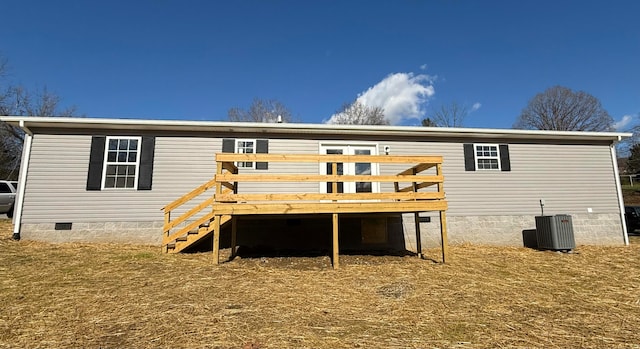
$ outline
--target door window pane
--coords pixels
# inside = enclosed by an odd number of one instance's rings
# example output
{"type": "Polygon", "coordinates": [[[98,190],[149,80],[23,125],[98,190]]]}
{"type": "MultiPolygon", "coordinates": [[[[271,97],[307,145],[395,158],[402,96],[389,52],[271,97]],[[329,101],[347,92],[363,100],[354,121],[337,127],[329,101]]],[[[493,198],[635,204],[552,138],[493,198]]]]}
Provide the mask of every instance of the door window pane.
{"type": "MultiPolygon", "coordinates": [[[[355,175],[372,175],[372,167],[371,163],[355,163],[355,175]]],[[[372,192],[372,182],[356,182],[355,185],[356,193],[372,192]]],[[[371,155],[371,151],[367,149],[355,149],[354,154],[357,155],[371,155]]]]}
{"type": "MultiPolygon", "coordinates": [[[[327,149],[325,154],[332,155],[342,155],[344,150],[340,149],[327,149]]],[[[344,175],[344,170],[343,163],[337,163],[337,175],[344,175]]],[[[337,182],[337,193],[344,193],[344,182],[337,182]]],[[[329,175],[333,174],[333,163],[327,163],[327,169],[326,173],[329,175]]],[[[333,183],[327,181],[327,193],[333,193],[333,183]]]]}

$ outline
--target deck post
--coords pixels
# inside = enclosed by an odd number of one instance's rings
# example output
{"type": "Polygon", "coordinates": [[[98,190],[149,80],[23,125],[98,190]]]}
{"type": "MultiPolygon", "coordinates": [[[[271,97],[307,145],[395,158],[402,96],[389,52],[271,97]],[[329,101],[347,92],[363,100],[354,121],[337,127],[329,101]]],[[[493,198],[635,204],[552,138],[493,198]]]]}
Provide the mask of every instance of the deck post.
{"type": "Polygon", "coordinates": [[[236,247],[237,243],[237,218],[236,216],[232,216],[231,227],[232,231],[231,234],[231,255],[230,260],[234,259],[236,256],[237,251],[236,247]]]}
{"type": "MultiPolygon", "coordinates": [[[[338,192],[338,182],[334,181],[333,183],[332,181],[332,193],[335,194],[338,192]]],[[[333,163],[332,164],[332,174],[333,176],[337,176],[337,163],[335,162],[333,163]]],[[[334,201],[336,201],[335,199],[334,201]]]]}
{"type": "Polygon", "coordinates": [[[214,226],[213,234],[213,261],[215,265],[219,264],[219,260],[220,234],[220,224],[222,216],[216,214],[213,222],[214,226]]]}
{"type": "Polygon", "coordinates": [[[168,237],[170,235],[170,231],[165,228],[169,225],[170,221],[170,211],[165,211],[164,216],[163,236],[163,243],[162,252],[164,253],[168,253],[168,246],[164,243],[164,239],[168,237]]]}
{"type": "MultiPolygon", "coordinates": [[[[216,167],[216,177],[220,175],[222,175],[223,166],[222,162],[218,161],[216,161],[217,166],[216,167]]],[[[222,194],[222,183],[217,181],[215,185],[216,185],[215,195],[219,195],[222,194]]]]}
{"type": "MultiPolygon", "coordinates": [[[[448,243],[446,221],[446,211],[439,211],[440,221],[441,238],[442,256],[442,260],[444,264],[448,259],[448,243]]],[[[436,166],[436,173],[438,176],[442,175],[442,164],[438,163],[436,166]]],[[[444,192],[444,183],[442,182],[437,185],[439,193],[446,195],[444,192]]]]}
{"type": "MultiPolygon", "coordinates": [[[[419,212],[414,212],[414,220],[416,239],[416,250],[418,258],[422,258],[423,257],[422,252],[422,246],[420,226],[420,221],[419,212]]],[[[417,182],[413,182],[412,185],[414,194],[418,192],[418,189],[417,182]]],[[[412,172],[414,176],[418,173],[415,167],[414,167],[412,171],[412,172]]]]}
{"type": "Polygon", "coordinates": [[[170,211],[165,211],[164,218],[164,225],[167,226],[170,222],[170,211]]]}
{"type": "Polygon", "coordinates": [[[339,230],[339,223],[338,216],[337,212],[332,214],[333,237],[333,243],[332,262],[334,270],[339,268],[339,240],[338,242],[339,233],[338,228],[339,230]]]}
{"type": "Polygon", "coordinates": [[[423,258],[422,251],[422,246],[420,225],[420,221],[419,212],[414,212],[414,222],[415,226],[416,242],[416,246],[417,254],[418,258],[423,258]]]}
{"type": "Polygon", "coordinates": [[[442,260],[445,264],[448,259],[449,250],[448,246],[448,242],[446,224],[446,212],[444,211],[440,211],[440,224],[441,236],[442,256],[442,260]]]}

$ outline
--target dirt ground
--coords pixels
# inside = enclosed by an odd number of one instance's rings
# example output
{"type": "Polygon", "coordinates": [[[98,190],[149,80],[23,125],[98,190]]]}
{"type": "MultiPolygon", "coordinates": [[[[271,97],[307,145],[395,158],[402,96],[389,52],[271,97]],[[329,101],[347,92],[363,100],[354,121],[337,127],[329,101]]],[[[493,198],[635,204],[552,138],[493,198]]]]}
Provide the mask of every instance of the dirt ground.
{"type": "MultiPolygon", "coordinates": [[[[539,251],[518,247],[451,246],[451,263],[443,264],[414,257],[347,255],[341,257],[341,270],[332,270],[328,256],[305,256],[241,258],[215,267],[209,253],[181,254],[162,254],[159,247],[105,244],[54,244],[10,240],[10,222],[5,220],[0,222],[0,293],[3,304],[0,314],[0,348],[430,348],[640,348],[640,244],[614,247],[581,246],[572,254],[539,251]]],[[[428,257],[438,257],[439,250],[428,251],[428,257]]]]}

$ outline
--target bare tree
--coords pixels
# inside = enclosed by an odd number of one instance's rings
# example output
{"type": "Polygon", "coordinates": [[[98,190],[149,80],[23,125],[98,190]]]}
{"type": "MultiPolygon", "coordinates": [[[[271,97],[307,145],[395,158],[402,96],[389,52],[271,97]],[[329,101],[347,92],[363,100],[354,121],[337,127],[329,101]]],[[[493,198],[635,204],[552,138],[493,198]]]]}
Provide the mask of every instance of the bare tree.
{"type": "Polygon", "coordinates": [[[534,96],[519,117],[513,127],[523,129],[555,130],[562,131],[608,131],[612,129],[613,119],[603,107],[597,98],[583,91],[573,91],[568,88],[560,86],[554,86],[534,96]]]}
{"type": "Polygon", "coordinates": [[[248,110],[237,107],[229,109],[228,116],[229,121],[240,122],[258,122],[273,123],[278,122],[278,116],[282,122],[292,122],[293,120],[292,114],[288,108],[282,103],[276,99],[265,100],[254,98],[254,99],[248,110]]]}
{"type": "Polygon", "coordinates": [[[630,147],[629,152],[629,156],[626,160],[626,172],[630,174],[636,174],[640,173],[640,144],[635,144],[630,147]]]}
{"type": "Polygon", "coordinates": [[[340,110],[335,113],[331,118],[328,123],[335,124],[369,125],[389,125],[389,121],[385,117],[383,108],[377,107],[369,107],[356,100],[351,103],[345,103],[340,110]]]}
{"type": "MultiPolygon", "coordinates": [[[[425,119],[425,120],[429,120],[434,124],[431,126],[448,127],[463,127],[465,118],[469,115],[469,109],[467,105],[463,104],[454,101],[449,104],[443,104],[438,108],[433,109],[431,118],[425,119]]],[[[424,119],[423,121],[423,127],[428,125],[424,125],[424,119]]]]}
{"type": "MultiPolygon", "coordinates": [[[[21,86],[14,86],[7,83],[1,78],[5,77],[8,69],[7,60],[0,56],[0,92],[0,115],[27,116],[74,116],[76,112],[75,107],[68,108],[63,110],[59,110],[60,97],[48,91],[46,87],[35,93],[31,93],[21,86]]],[[[17,179],[20,163],[24,134],[21,129],[0,121],[0,179],[9,179],[13,180],[17,179]]]]}

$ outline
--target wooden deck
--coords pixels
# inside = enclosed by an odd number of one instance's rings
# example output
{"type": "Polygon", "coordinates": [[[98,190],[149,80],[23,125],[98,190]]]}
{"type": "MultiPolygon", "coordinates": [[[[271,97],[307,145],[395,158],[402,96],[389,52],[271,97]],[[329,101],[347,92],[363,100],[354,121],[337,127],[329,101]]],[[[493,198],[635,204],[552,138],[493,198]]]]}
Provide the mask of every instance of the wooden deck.
{"type": "Polygon", "coordinates": [[[448,250],[446,227],[446,217],[447,203],[445,198],[441,156],[336,155],[252,154],[218,153],[216,157],[217,170],[214,178],[164,207],[163,250],[167,252],[179,252],[213,233],[213,263],[219,263],[220,232],[223,225],[231,223],[231,259],[236,255],[236,216],[248,215],[332,214],[333,245],[332,260],[334,268],[339,267],[339,215],[349,213],[414,213],[418,256],[422,253],[418,212],[439,211],[443,263],[447,260],[448,250]],[[320,166],[330,166],[329,174],[283,174],[255,171],[241,174],[236,166],[237,162],[263,162],[316,163],[320,166]],[[240,190],[247,181],[273,184],[310,182],[317,183],[330,183],[330,193],[245,193],[240,190]],[[384,173],[384,166],[401,166],[406,169],[392,175],[338,175],[338,164],[370,163],[384,173]],[[339,193],[339,184],[349,182],[380,183],[381,192],[351,193],[339,193]],[[172,220],[172,212],[186,204],[192,208],[172,220]]]}

